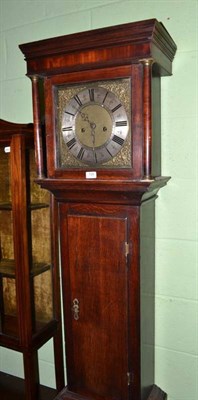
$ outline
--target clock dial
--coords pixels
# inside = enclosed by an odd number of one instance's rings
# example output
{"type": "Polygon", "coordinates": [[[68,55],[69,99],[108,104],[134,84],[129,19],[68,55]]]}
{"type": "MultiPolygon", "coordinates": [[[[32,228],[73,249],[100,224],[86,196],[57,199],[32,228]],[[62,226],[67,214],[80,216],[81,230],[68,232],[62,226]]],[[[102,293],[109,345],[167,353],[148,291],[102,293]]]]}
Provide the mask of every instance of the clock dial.
{"type": "Polygon", "coordinates": [[[79,84],[68,85],[64,84],[55,86],[56,106],[56,119],[57,167],[62,169],[94,167],[95,168],[122,168],[131,167],[131,131],[130,126],[131,104],[131,78],[122,79],[98,81],[79,84]]]}
{"type": "Polygon", "coordinates": [[[121,149],[124,144],[128,134],[129,128],[128,118],[124,107],[120,101],[114,93],[102,87],[91,87],[80,91],[67,104],[63,111],[61,128],[64,141],[72,155],[86,164],[102,164],[108,161],[116,155],[121,149]]]}

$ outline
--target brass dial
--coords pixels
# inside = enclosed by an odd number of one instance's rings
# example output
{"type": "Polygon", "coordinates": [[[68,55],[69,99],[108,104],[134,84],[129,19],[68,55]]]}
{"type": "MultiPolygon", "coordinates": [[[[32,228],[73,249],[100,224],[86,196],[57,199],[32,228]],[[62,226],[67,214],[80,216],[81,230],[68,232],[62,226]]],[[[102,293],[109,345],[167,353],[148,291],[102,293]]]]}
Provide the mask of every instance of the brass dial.
{"type": "Polygon", "coordinates": [[[103,87],[97,86],[93,86],[80,91],[71,99],[63,110],[61,129],[64,141],[68,149],[75,158],[88,165],[93,165],[102,164],[108,161],[116,155],[121,149],[125,143],[129,129],[129,124],[127,114],[123,105],[114,93],[103,87]]]}

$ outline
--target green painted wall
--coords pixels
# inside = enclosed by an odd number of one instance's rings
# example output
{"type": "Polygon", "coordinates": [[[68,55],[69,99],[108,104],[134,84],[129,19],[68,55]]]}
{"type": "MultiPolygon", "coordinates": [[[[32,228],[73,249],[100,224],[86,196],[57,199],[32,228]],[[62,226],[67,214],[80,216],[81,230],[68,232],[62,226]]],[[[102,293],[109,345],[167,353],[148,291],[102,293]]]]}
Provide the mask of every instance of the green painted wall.
{"type": "MultiPolygon", "coordinates": [[[[197,215],[198,192],[197,187],[198,178],[197,109],[197,78],[198,66],[197,59],[198,41],[197,36],[198,16],[198,2],[193,0],[162,1],[102,0],[0,0],[0,117],[15,122],[32,122],[31,87],[29,79],[25,77],[26,67],[22,54],[18,48],[18,44],[90,29],[151,18],[161,20],[177,44],[178,49],[173,66],[173,77],[162,78],[162,163],[163,175],[170,175],[172,178],[167,187],[161,190],[157,204],[156,241],[156,367],[155,382],[169,393],[169,400],[198,400],[198,302],[197,215]]],[[[41,383],[54,387],[52,343],[50,342],[40,350],[41,383]]],[[[0,348],[0,370],[19,376],[23,376],[22,360],[20,354],[0,348]]]]}

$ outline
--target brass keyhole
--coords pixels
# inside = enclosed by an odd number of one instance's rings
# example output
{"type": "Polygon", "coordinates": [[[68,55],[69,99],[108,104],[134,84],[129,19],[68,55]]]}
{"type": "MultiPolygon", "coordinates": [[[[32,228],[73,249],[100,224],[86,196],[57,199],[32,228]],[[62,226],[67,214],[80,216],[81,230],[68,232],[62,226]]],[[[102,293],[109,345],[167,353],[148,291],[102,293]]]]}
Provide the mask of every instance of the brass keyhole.
{"type": "Polygon", "coordinates": [[[79,319],[79,301],[76,297],[73,301],[73,303],[72,310],[74,319],[77,320],[79,319]]]}

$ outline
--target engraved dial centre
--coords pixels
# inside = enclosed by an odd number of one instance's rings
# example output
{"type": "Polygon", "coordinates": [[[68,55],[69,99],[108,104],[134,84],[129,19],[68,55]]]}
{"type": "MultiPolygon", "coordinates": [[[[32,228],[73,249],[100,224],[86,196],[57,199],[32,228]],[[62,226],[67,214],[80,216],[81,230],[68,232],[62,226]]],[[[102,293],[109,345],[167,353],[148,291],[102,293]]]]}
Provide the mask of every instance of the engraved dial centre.
{"type": "Polygon", "coordinates": [[[113,124],[112,119],[110,115],[106,109],[100,105],[94,104],[90,104],[83,107],[78,113],[76,117],[75,124],[76,129],[75,130],[76,135],[81,144],[88,147],[93,147],[97,148],[105,144],[109,139],[111,135],[112,131],[113,124]]]}

